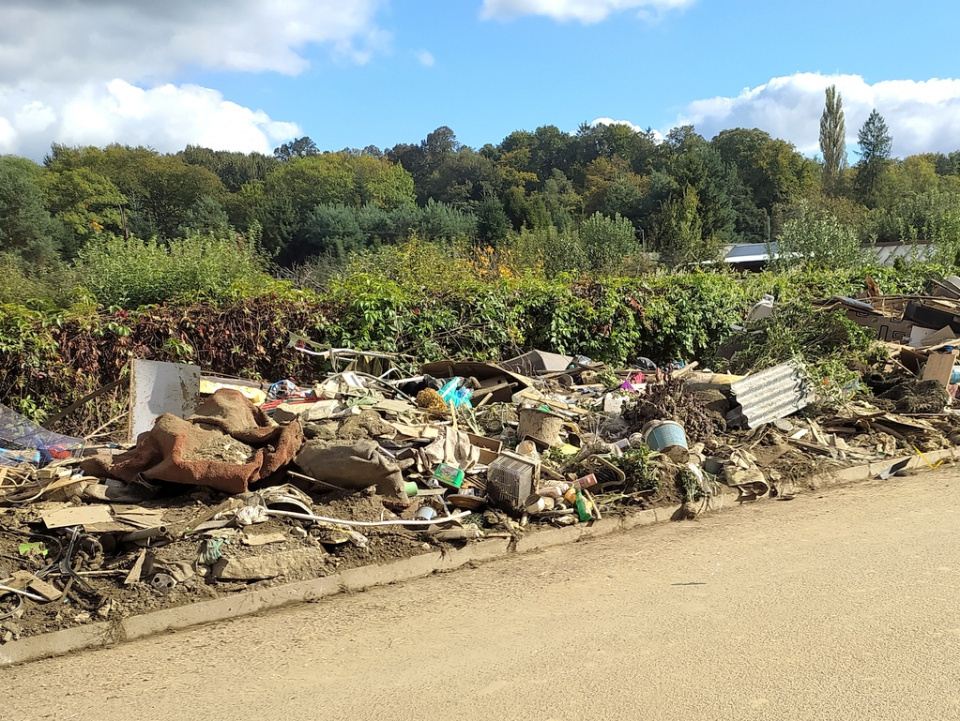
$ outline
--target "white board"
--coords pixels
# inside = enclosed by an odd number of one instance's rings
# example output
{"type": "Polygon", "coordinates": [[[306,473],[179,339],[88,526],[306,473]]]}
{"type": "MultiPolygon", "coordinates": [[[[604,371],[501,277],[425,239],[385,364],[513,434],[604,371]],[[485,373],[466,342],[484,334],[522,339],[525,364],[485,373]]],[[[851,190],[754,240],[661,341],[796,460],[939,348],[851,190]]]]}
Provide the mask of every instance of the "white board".
{"type": "Polygon", "coordinates": [[[185,419],[194,413],[198,403],[200,383],[200,370],[199,366],[134,359],[131,364],[129,438],[131,443],[135,442],[139,434],[151,430],[157,418],[165,412],[185,419]]]}

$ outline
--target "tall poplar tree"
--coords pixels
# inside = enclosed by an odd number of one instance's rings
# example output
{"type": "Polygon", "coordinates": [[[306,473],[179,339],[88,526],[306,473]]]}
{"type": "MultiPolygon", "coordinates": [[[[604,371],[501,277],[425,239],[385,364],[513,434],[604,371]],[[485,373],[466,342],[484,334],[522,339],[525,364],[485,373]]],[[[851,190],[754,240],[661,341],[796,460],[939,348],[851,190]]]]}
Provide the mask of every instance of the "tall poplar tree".
{"type": "Polygon", "coordinates": [[[820,147],[823,157],[824,164],[822,180],[823,191],[831,196],[838,193],[841,174],[846,166],[845,135],[845,124],[842,106],[842,97],[836,90],[836,86],[832,85],[825,90],[825,105],[820,124],[820,147]]]}

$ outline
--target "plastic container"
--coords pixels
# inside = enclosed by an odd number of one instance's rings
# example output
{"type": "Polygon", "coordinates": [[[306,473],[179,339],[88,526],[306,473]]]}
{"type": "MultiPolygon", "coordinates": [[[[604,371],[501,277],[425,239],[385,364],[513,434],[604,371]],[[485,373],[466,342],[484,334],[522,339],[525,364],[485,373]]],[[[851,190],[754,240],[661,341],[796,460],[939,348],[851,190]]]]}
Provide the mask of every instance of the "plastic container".
{"type": "Polygon", "coordinates": [[[437,510],[430,506],[423,506],[418,509],[415,515],[415,520],[427,520],[427,521],[435,519],[437,515],[437,510]]]}
{"type": "Polygon", "coordinates": [[[440,463],[434,471],[433,476],[436,480],[445,485],[458,489],[462,486],[464,479],[464,471],[458,467],[445,463],[440,463]]]}
{"type": "Polygon", "coordinates": [[[661,451],[674,447],[688,448],[687,441],[684,429],[679,423],[672,421],[657,421],[649,421],[643,428],[642,433],[645,442],[652,450],[661,451]]]}
{"type": "Polygon", "coordinates": [[[406,495],[410,498],[416,497],[419,493],[419,489],[416,483],[417,482],[409,481],[404,484],[406,495]]]}
{"type": "Polygon", "coordinates": [[[532,494],[524,500],[524,510],[530,514],[537,514],[547,510],[547,499],[537,494],[532,494]]]}
{"type": "Polygon", "coordinates": [[[598,482],[595,474],[591,473],[577,479],[574,483],[574,487],[581,490],[595,486],[598,482]]]}
{"type": "Polygon", "coordinates": [[[592,520],[593,516],[590,506],[591,505],[579,490],[577,490],[574,505],[578,518],[582,522],[592,520]]]}

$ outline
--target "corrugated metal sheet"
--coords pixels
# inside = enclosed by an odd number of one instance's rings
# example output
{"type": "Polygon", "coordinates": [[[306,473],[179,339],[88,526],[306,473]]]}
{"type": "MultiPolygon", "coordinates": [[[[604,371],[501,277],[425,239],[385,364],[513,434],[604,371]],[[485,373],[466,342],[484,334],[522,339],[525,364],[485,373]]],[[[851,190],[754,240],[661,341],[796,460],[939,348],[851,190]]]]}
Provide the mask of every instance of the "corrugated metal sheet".
{"type": "Polygon", "coordinates": [[[727,414],[727,422],[752,429],[764,424],[793,414],[813,402],[815,395],[811,386],[794,362],[788,362],[748,376],[732,384],[730,389],[739,406],[727,414]]]}

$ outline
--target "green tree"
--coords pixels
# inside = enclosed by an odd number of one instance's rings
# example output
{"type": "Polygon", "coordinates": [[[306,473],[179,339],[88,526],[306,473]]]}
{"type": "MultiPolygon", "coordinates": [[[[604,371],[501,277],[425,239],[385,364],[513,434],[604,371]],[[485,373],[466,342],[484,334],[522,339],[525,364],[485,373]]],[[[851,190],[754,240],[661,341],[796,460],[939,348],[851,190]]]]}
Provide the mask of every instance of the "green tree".
{"type": "Polygon", "coordinates": [[[842,105],[842,97],[836,90],[836,86],[832,85],[825,90],[825,106],[821,117],[819,142],[824,164],[823,168],[822,183],[823,191],[829,195],[836,195],[839,190],[842,173],[846,166],[845,131],[845,123],[842,105]]]}
{"type": "Polygon", "coordinates": [[[59,172],[86,168],[111,180],[116,187],[127,199],[129,225],[133,232],[141,237],[159,236],[168,239],[176,236],[186,214],[202,196],[209,196],[221,202],[227,191],[218,175],[205,167],[187,164],[180,156],[162,155],[151,149],[113,144],[104,148],[86,147],[77,148],[55,145],[45,159],[45,163],[50,171],[59,172]]]}
{"type": "Polygon", "coordinates": [[[72,257],[86,241],[104,232],[119,234],[123,232],[122,207],[127,204],[127,199],[110,179],[85,167],[60,172],[48,171],[42,177],[47,209],[63,223],[68,235],[64,243],[64,254],[72,257]]]}
{"type": "Polygon", "coordinates": [[[41,187],[43,169],[31,161],[13,156],[0,156],[0,253],[9,254],[36,265],[53,265],[58,259],[64,227],[44,208],[44,199],[41,187]]]}
{"type": "Polygon", "coordinates": [[[625,259],[636,254],[639,250],[633,225],[629,220],[618,215],[612,218],[596,213],[581,224],[580,237],[588,270],[603,274],[615,274],[618,269],[622,269],[625,259]]]}
{"type": "Polygon", "coordinates": [[[633,220],[638,220],[641,213],[641,202],[646,190],[646,180],[632,171],[630,164],[626,159],[618,156],[598,158],[590,163],[585,172],[583,197],[584,213],[589,216],[599,211],[610,216],[618,213],[633,220]]]}
{"type": "Polygon", "coordinates": [[[282,162],[286,162],[296,158],[302,158],[317,155],[319,151],[315,143],[307,136],[305,136],[283,144],[274,149],[273,154],[276,159],[282,162]]]}
{"type": "Polygon", "coordinates": [[[722,160],[734,167],[740,181],[750,192],[750,197],[758,208],[770,215],[776,205],[791,204],[804,194],[817,174],[815,162],[806,159],[788,142],[773,138],[767,133],[758,129],[737,128],[722,131],[710,142],[710,146],[720,153],[722,160]]]}
{"type": "Polygon", "coordinates": [[[859,131],[858,138],[860,159],[856,167],[855,189],[859,200],[869,207],[874,207],[882,181],[891,164],[892,137],[883,117],[874,109],[859,131]]]}
{"type": "Polygon", "coordinates": [[[860,269],[868,262],[871,253],[863,248],[854,229],[841,223],[829,212],[814,208],[804,199],[792,211],[792,216],[785,223],[777,238],[779,257],[772,263],[775,268],[782,271],[804,267],[817,270],[840,269],[860,269]]]}
{"type": "Polygon", "coordinates": [[[193,234],[208,235],[216,237],[226,237],[230,231],[228,215],[221,205],[214,197],[207,195],[202,195],[195,202],[183,215],[181,224],[177,232],[178,237],[186,237],[193,234]]]}
{"type": "Polygon", "coordinates": [[[545,182],[541,195],[553,225],[559,228],[569,227],[575,219],[580,217],[583,207],[583,199],[574,189],[572,181],[559,168],[555,168],[545,182]]]}
{"type": "Polygon", "coordinates": [[[462,148],[455,152],[450,152],[445,155],[421,185],[423,193],[417,197],[423,205],[430,199],[452,205],[461,210],[475,212],[487,197],[499,196],[503,181],[497,165],[494,161],[468,148],[462,148]]]}
{"type": "Polygon", "coordinates": [[[297,257],[286,257],[288,263],[302,260],[308,256],[323,255],[343,260],[351,253],[361,250],[366,246],[366,237],[358,221],[357,210],[340,205],[318,205],[306,218],[303,227],[298,234],[295,246],[297,257]]]}
{"type": "Polygon", "coordinates": [[[734,241],[736,216],[733,206],[733,196],[737,187],[737,175],[733,165],[725,163],[719,153],[707,144],[697,142],[692,144],[681,144],[678,156],[673,159],[672,175],[678,187],[684,189],[691,188],[697,195],[697,207],[704,246],[701,252],[693,253],[699,259],[713,257],[715,246],[734,241]]]}
{"type": "Polygon", "coordinates": [[[264,244],[266,250],[284,257],[298,259],[312,253],[291,246],[309,214],[318,206],[342,206],[356,211],[368,203],[384,209],[392,209],[414,205],[412,177],[404,169],[385,158],[379,159],[370,155],[337,152],[292,159],[285,162],[264,180],[254,215],[264,229],[264,244]]]}
{"type": "Polygon", "coordinates": [[[411,228],[424,240],[447,241],[462,239],[471,239],[475,237],[477,232],[477,218],[472,214],[463,212],[452,206],[435,202],[431,198],[424,207],[417,210],[415,223],[411,228]]]}
{"type": "Polygon", "coordinates": [[[699,260],[711,259],[703,242],[703,228],[700,216],[698,196],[696,190],[688,184],[679,197],[666,201],[661,207],[657,224],[656,246],[662,261],[672,265],[677,265],[695,262],[699,260]]]}
{"type": "Polygon", "coordinates": [[[496,197],[489,197],[479,204],[476,212],[477,220],[477,234],[476,239],[479,244],[486,246],[497,247],[506,239],[511,227],[510,221],[504,209],[502,202],[496,197]]]}
{"type": "Polygon", "coordinates": [[[271,172],[276,169],[280,161],[274,157],[255,152],[247,154],[241,152],[217,151],[197,146],[188,146],[177,154],[186,163],[203,167],[215,173],[230,193],[238,193],[243,186],[251,182],[264,179],[271,172]]]}

